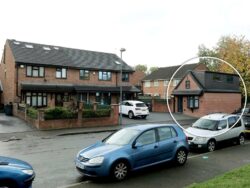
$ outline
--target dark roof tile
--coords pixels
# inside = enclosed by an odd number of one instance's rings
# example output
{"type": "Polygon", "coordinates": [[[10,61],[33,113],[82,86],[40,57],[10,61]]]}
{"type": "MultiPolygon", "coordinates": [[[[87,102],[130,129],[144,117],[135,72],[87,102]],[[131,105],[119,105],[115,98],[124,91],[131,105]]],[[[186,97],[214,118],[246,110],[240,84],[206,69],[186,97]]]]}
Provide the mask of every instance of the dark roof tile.
{"type": "Polygon", "coordinates": [[[103,70],[107,70],[120,71],[120,65],[115,62],[117,61],[123,64],[123,71],[131,72],[134,70],[128,65],[120,58],[116,54],[92,51],[61,47],[51,45],[39,44],[27,42],[21,42],[13,40],[7,40],[13,53],[16,62],[20,63],[33,64],[45,65],[54,66],[62,66],[74,68],[94,69],[103,70]],[[27,44],[33,47],[26,47],[27,44]],[[47,50],[43,48],[47,46],[47,50]]]}

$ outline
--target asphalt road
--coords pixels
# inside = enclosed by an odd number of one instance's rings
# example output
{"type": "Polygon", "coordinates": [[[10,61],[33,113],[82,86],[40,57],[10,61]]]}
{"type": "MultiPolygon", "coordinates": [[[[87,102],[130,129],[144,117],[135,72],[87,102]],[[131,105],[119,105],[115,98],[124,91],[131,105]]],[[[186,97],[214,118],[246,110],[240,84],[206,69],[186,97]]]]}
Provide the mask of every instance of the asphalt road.
{"type": "Polygon", "coordinates": [[[101,133],[51,137],[41,137],[27,134],[23,139],[6,142],[0,142],[0,155],[15,157],[29,162],[34,168],[36,172],[36,177],[33,186],[35,188],[40,188],[73,187],[77,188],[82,187],[135,187],[139,188],[152,187],[182,187],[190,184],[194,182],[200,182],[215,176],[229,170],[245,164],[250,163],[250,142],[243,146],[233,146],[224,148],[211,153],[206,153],[202,154],[198,153],[191,153],[187,164],[182,167],[178,167],[167,164],[145,170],[135,173],[127,180],[118,184],[116,183],[102,180],[94,181],[87,181],[81,178],[81,177],[75,169],[73,160],[78,151],[84,147],[89,145],[103,138],[109,134],[108,132],[104,133],[101,133]]]}

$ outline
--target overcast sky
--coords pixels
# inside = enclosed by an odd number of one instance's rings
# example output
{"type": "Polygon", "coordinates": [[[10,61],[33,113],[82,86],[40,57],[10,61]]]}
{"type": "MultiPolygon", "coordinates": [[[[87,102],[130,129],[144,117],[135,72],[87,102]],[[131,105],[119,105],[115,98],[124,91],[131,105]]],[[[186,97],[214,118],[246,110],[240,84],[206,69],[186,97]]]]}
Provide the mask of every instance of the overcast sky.
{"type": "Polygon", "coordinates": [[[197,55],[198,47],[200,44],[204,44],[208,47],[213,47],[222,35],[243,35],[250,40],[250,1],[245,0],[176,0],[172,1],[168,0],[4,0],[0,2],[0,49],[2,50],[6,39],[13,39],[30,42],[55,45],[88,50],[115,53],[120,56],[120,48],[124,48],[127,50],[123,54],[123,59],[130,65],[145,64],[149,67],[154,66],[162,67],[180,64],[186,60],[197,55]]]}

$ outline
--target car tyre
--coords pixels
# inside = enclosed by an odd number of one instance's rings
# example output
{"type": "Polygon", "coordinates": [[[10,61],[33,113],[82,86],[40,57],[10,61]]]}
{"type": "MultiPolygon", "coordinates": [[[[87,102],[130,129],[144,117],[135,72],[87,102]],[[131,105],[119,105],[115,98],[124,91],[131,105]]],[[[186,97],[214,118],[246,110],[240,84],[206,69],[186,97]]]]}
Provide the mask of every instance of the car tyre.
{"type": "Polygon", "coordinates": [[[216,143],[215,140],[209,140],[207,144],[207,150],[210,152],[214,151],[216,147],[216,143]]]}
{"type": "Polygon", "coordinates": [[[181,166],[185,164],[187,160],[187,156],[188,154],[187,150],[186,150],[183,148],[180,149],[176,152],[175,161],[177,165],[181,166]]]}
{"type": "Polygon", "coordinates": [[[242,145],[245,143],[245,136],[242,134],[240,134],[237,141],[237,144],[242,145]]]}
{"type": "Polygon", "coordinates": [[[146,119],[147,116],[146,115],[142,115],[142,118],[145,119],[146,119]]]}
{"type": "Polygon", "coordinates": [[[12,181],[5,181],[1,183],[0,182],[0,187],[9,188],[14,188],[18,187],[16,183],[12,181]]]}
{"type": "Polygon", "coordinates": [[[129,111],[128,116],[131,120],[132,119],[134,118],[134,113],[131,111],[129,111]]]}
{"type": "Polygon", "coordinates": [[[127,177],[129,173],[129,166],[127,162],[123,161],[119,161],[115,163],[112,168],[111,171],[112,178],[117,181],[121,181],[127,178],[127,177]]]}

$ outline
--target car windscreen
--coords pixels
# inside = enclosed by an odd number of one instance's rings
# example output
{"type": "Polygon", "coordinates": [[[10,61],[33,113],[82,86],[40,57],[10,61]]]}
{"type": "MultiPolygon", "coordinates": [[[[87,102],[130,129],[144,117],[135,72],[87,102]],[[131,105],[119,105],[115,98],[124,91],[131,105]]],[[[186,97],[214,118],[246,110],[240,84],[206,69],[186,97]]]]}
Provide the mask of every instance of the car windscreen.
{"type": "Polygon", "coordinates": [[[108,144],[121,145],[125,145],[130,143],[140,132],[140,131],[132,129],[123,129],[119,131],[117,131],[117,132],[113,134],[104,141],[104,143],[108,144]]]}
{"type": "Polygon", "coordinates": [[[218,126],[219,121],[215,120],[205,119],[202,118],[198,120],[193,124],[192,128],[193,127],[201,129],[210,130],[216,130],[217,128],[217,124],[218,126]]]}
{"type": "Polygon", "coordinates": [[[146,103],[136,103],[136,107],[148,107],[144,104],[146,103]]]}

